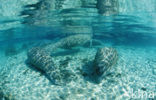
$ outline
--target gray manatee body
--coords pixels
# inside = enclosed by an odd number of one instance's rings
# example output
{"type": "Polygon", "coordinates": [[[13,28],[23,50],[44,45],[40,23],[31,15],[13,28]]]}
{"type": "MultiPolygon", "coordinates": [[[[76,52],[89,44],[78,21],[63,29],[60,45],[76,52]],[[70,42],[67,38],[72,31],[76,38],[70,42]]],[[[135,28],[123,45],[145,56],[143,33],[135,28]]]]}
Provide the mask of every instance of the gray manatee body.
{"type": "Polygon", "coordinates": [[[45,72],[45,73],[49,80],[53,82],[53,83],[57,85],[61,85],[64,84],[65,81],[63,79],[65,78],[63,78],[67,72],[64,72],[64,74],[61,73],[59,67],[56,66],[53,61],[51,56],[49,55],[47,55],[46,51],[45,51],[42,49],[38,47],[35,47],[29,50],[27,56],[28,54],[28,58],[29,62],[37,68],[45,72]]]}
{"type": "Polygon", "coordinates": [[[58,48],[62,48],[69,49],[76,46],[80,46],[85,44],[86,43],[91,41],[92,37],[92,35],[90,34],[76,34],[78,35],[73,35],[66,37],[55,43],[49,44],[48,45],[44,47],[44,50],[48,53],[49,53],[56,50],[58,48]]]}
{"type": "Polygon", "coordinates": [[[92,37],[92,35],[90,34],[80,34],[76,35],[72,35],[63,39],[58,42],[60,44],[59,47],[62,48],[72,48],[73,47],[82,45],[86,43],[87,42],[91,41],[92,37]]]}
{"type": "Polygon", "coordinates": [[[94,70],[95,72],[94,73],[99,76],[103,76],[102,77],[106,75],[114,64],[116,64],[118,57],[117,51],[113,48],[103,47],[105,48],[102,48],[98,49],[98,50],[95,57],[94,62],[94,70]]]}
{"type": "Polygon", "coordinates": [[[55,67],[51,57],[48,55],[47,55],[46,51],[45,51],[38,47],[35,47],[29,50],[27,56],[28,54],[28,58],[32,65],[36,65],[34,66],[42,70],[47,71],[50,67],[52,70],[54,66],[55,67]]]}
{"type": "Polygon", "coordinates": [[[59,73],[57,71],[57,67],[55,67],[54,63],[51,56],[49,55],[47,55],[46,51],[45,51],[38,47],[35,47],[29,50],[27,56],[28,54],[28,58],[29,62],[37,68],[45,72],[47,75],[49,79],[54,80],[56,76],[58,74],[52,74],[55,75],[55,76],[50,75],[49,76],[49,72],[54,71],[56,72],[54,73],[59,73]]]}
{"type": "MultiPolygon", "coordinates": [[[[61,85],[65,84],[69,82],[74,79],[76,79],[76,75],[70,69],[59,66],[56,66],[51,56],[50,55],[51,50],[55,50],[59,47],[65,48],[64,47],[70,48],[76,46],[81,45],[87,42],[88,40],[89,42],[91,38],[87,36],[86,37],[82,35],[73,35],[75,36],[70,36],[61,40],[53,45],[54,44],[51,44],[47,46],[45,46],[45,48],[34,47],[28,51],[28,60],[29,60],[31,64],[45,72],[49,79],[55,83],[53,84],[61,85]],[[77,36],[79,37],[76,37],[77,36]]],[[[109,71],[113,65],[117,62],[118,56],[117,51],[113,48],[103,47],[105,48],[102,48],[98,49],[94,60],[93,71],[94,75],[98,76],[98,79],[101,80],[102,80],[109,71]]]]}
{"type": "Polygon", "coordinates": [[[50,57],[51,52],[53,52],[58,48],[68,48],[68,49],[73,47],[82,45],[87,42],[91,40],[91,35],[86,35],[86,34],[84,35],[80,34],[78,35],[74,35],[64,38],[57,42],[53,44],[52,42],[52,44],[48,44],[48,45],[42,48],[38,47],[35,47],[29,50],[28,53],[28,59],[30,63],[39,69],[45,72],[49,79],[54,82],[54,83],[59,85],[64,84],[71,81],[71,80],[76,77],[74,77],[74,73],[68,69],[64,68],[62,68],[58,66],[55,65],[51,56],[50,57]]]}

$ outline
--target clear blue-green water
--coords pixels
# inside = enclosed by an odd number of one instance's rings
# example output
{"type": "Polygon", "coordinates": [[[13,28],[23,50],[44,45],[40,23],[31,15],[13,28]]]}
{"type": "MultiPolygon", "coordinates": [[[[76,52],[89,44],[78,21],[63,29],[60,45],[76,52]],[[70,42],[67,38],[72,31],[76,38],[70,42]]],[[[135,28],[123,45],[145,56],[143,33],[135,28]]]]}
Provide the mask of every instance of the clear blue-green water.
{"type": "Polygon", "coordinates": [[[91,1],[83,0],[45,0],[39,2],[36,0],[11,0],[13,1],[5,0],[0,0],[0,74],[0,100],[74,100],[156,100],[156,0],[107,0],[113,2],[119,2],[116,6],[117,10],[115,13],[110,12],[101,14],[96,4],[101,0],[89,0],[91,1]],[[48,44],[52,43],[52,44],[64,38],[76,34],[92,34],[92,46],[89,42],[82,46],[77,46],[71,49],[62,49],[55,52],[52,56],[57,67],[66,67],[70,70],[76,73],[77,79],[71,81],[65,85],[58,85],[54,84],[47,78],[45,74],[31,66],[27,62],[28,59],[27,54],[28,50],[35,46],[42,47],[48,44]],[[99,84],[92,81],[94,77],[88,77],[83,73],[90,73],[92,69],[87,67],[92,66],[98,48],[102,48],[105,47],[111,47],[117,49],[118,57],[117,63],[108,71],[112,74],[107,75],[99,84]]]}

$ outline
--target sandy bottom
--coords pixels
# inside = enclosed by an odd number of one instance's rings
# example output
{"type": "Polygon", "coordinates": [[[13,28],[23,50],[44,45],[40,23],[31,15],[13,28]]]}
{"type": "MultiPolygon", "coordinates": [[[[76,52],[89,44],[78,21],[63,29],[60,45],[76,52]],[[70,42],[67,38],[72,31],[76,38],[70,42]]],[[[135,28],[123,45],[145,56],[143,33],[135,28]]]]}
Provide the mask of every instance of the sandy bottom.
{"type": "Polygon", "coordinates": [[[0,77],[0,89],[6,97],[17,100],[127,100],[131,99],[132,100],[136,98],[139,100],[146,100],[146,97],[140,97],[139,94],[133,95],[133,93],[142,92],[152,93],[156,92],[156,86],[155,88],[156,82],[156,48],[141,48],[131,47],[119,46],[115,46],[118,52],[119,56],[118,63],[111,68],[111,74],[106,77],[102,82],[98,84],[93,82],[91,78],[86,77],[81,71],[86,68],[87,64],[93,61],[94,57],[96,53],[96,48],[77,48],[72,50],[65,53],[54,54],[54,58],[57,65],[57,62],[59,66],[65,66],[72,70],[80,69],[76,72],[78,78],[75,80],[63,86],[53,85],[45,76],[45,75],[31,67],[26,64],[27,57],[26,50],[16,55],[6,58],[5,63],[0,63],[1,68],[0,77]]]}

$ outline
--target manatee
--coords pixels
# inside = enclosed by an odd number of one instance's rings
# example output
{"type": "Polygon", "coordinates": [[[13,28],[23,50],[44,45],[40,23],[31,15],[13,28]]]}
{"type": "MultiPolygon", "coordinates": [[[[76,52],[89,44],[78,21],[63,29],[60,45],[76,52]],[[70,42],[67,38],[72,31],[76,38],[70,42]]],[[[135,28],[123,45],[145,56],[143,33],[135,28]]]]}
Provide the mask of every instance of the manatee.
{"type": "Polygon", "coordinates": [[[60,85],[65,84],[75,78],[75,76],[73,72],[68,69],[61,67],[55,65],[53,60],[51,56],[50,57],[51,52],[53,52],[58,48],[69,48],[67,49],[77,46],[82,45],[91,40],[91,35],[81,34],[77,35],[75,35],[69,36],[65,38],[64,38],[59,41],[58,42],[49,44],[44,47],[40,48],[41,47],[34,47],[28,51],[28,61],[37,68],[41,70],[45,73],[48,78],[49,79],[54,82],[54,84],[60,85]]]}
{"type": "Polygon", "coordinates": [[[48,55],[47,55],[45,51],[38,47],[35,47],[29,50],[27,55],[28,55],[29,62],[33,65],[36,65],[34,66],[40,69],[45,71],[49,69],[49,68],[53,69],[55,67],[51,57],[48,55]]]}
{"type": "Polygon", "coordinates": [[[57,67],[55,66],[51,56],[47,55],[47,53],[45,51],[38,47],[35,47],[31,49],[28,51],[28,58],[29,62],[37,68],[45,72],[48,77],[48,80],[49,78],[52,82],[53,80],[55,84],[60,84],[59,82],[60,78],[59,75],[59,71],[57,67]]]}
{"type": "Polygon", "coordinates": [[[89,34],[80,34],[76,35],[73,35],[65,38],[59,41],[58,44],[60,44],[59,47],[62,48],[72,48],[73,47],[82,45],[91,40],[91,35],[89,34]]]}
{"type": "Polygon", "coordinates": [[[69,70],[65,68],[61,67],[55,65],[53,60],[51,56],[46,53],[46,51],[43,51],[45,50],[38,47],[35,47],[29,50],[27,56],[28,54],[28,60],[32,65],[41,70],[44,72],[45,72],[46,75],[48,79],[56,85],[61,85],[65,84],[69,82],[74,78],[75,78],[74,75],[74,73],[73,73],[69,70]]]}
{"type": "Polygon", "coordinates": [[[76,46],[80,46],[85,44],[86,43],[91,41],[92,37],[92,35],[88,34],[79,34],[75,35],[72,35],[64,38],[55,43],[49,44],[43,48],[45,49],[45,50],[50,53],[50,52],[54,51],[58,48],[70,49],[71,48],[76,46]]]}
{"type": "Polygon", "coordinates": [[[114,64],[116,64],[118,57],[117,51],[113,48],[105,47],[103,48],[98,49],[94,60],[94,74],[96,74],[98,76],[105,76],[109,71],[114,64]]]}

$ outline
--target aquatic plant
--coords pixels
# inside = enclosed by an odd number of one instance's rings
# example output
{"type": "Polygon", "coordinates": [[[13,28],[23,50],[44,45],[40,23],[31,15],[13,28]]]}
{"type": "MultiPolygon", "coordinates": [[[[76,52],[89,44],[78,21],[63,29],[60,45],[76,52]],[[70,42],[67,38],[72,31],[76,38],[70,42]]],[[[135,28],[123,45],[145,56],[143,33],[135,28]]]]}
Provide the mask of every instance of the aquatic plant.
{"type": "Polygon", "coordinates": [[[96,74],[98,76],[102,77],[106,75],[109,71],[112,66],[113,65],[117,62],[118,56],[117,51],[113,48],[106,47],[102,48],[98,49],[98,50],[95,57],[94,62],[94,74],[96,74]]]}

